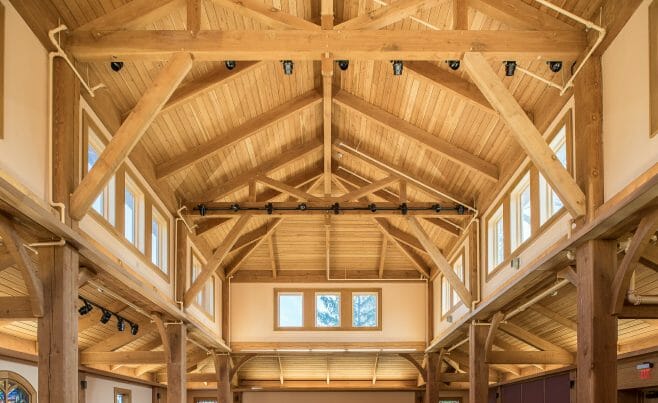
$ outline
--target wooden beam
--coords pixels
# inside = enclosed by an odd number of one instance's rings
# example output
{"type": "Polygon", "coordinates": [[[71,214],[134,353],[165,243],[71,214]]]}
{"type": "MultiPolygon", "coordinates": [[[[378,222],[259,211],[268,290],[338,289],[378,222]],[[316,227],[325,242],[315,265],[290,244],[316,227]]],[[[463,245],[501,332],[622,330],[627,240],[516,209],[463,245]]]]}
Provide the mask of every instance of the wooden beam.
{"type": "Polygon", "coordinates": [[[142,97],[135,108],[114,135],[101,154],[97,162],[84,177],[71,197],[70,216],[76,220],[81,220],[108,181],[127,157],[146,131],[162,107],[192,67],[193,60],[189,53],[177,53],[159,74],[150,87],[142,97]]]}
{"type": "Polygon", "coordinates": [[[24,242],[18,234],[14,222],[9,218],[0,213],[0,236],[12,259],[19,269],[26,286],[31,302],[32,313],[34,317],[41,317],[44,313],[44,293],[43,288],[36,265],[33,262],[24,245],[24,242]]]}
{"type": "Polygon", "coordinates": [[[513,96],[481,53],[465,53],[464,61],[471,77],[510,128],[510,132],[540,171],[563,202],[568,211],[576,218],[582,216],[586,213],[586,198],[574,179],[560,162],[539,131],[525,113],[513,96]]]}
{"type": "Polygon", "coordinates": [[[275,279],[277,278],[278,267],[277,258],[274,250],[275,246],[274,248],[275,239],[272,235],[268,241],[268,250],[270,261],[272,273],[272,278],[275,279]]]}
{"type": "Polygon", "coordinates": [[[378,30],[415,14],[422,9],[440,5],[448,0],[400,0],[389,3],[391,4],[373,10],[359,16],[346,21],[340,24],[336,25],[335,29],[340,30],[378,30]]]}
{"type": "Polygon", "coordinates": [[[303,19],[284,12],[277,8],[269,6],[258,0],[213,0],[214,3],[231,11],[237,14],[248,17],[265,25],[275,29],[290,30],[318,30],[321,28],[318,25],[303,19]]]}
{"type": "Polygon", "coordinates": [[[569,280],[570,283],[576,287],[578,287],[578,275],[576,271],[574,266],[569,266],[557,272],[557,278],[560,279],[565,279],[569,280]]]}
{"type": "Polygon", "coordinates": [[[237,63],[235,68],[231,70],[221,67],[208,75],[181,85],[172,95],[162,109],[160,113],[168,112],[180,106],[185,104],[202,95],[212,91],[265,65],[265,63],[260,61],[243,61],[237,63]]]}
{"type": "Polygon", "coordinates": [[[381,227],[385,227],[387,232],[391,237],[400,242],[424,254],[428,254],[421,242],[414,236],[405,232],[400,230],[396,227],[391,224],[390,221],[384,218],[374,218],[379,223],[381,227]]]}
{"type": "Polygon", "coordinates": [[[160,179],[168,177],[177,173],[196,163],[204,160],[284,120],[296,115],[302,111],[318,104],[321,98],[316,91],[310,91],[268,111],[254,118],[231,130],[228,134],[215,137],[159,164],[156,167],[156,177],[160,179]]]}
{"type": "Polygon", "coordinates": [[[489,356],[492,351],[492,348],[494,344],[496,333],[498,329],[499,324],[504,320],[505,314],[499,311],[493,317],[490,325],[485,343],[485,360],[490,363],[489,356]]]}
{"type": "Polygon", "coordinates": [[[327,280],[330,280],[331,276],[331,216],[326,214],[325,218],[324,229],[325,235],[324,233],[325,243],[325,268],[327,280]]]}
{"type": "Polygon", "coordinates": [[[184,302],[184,306],[188,307],[210,278],[219,268],[224,259],[229,253],[237,240],[251,220],[252,216],[250,215],[245,215],[240,217],[234,225],[229,233],[224,239],[221,245],[213,254],[212,258],[208,261],[203,270],[185,293],[184,302]]]}
{"type": "Polygon", "coordinates": [[[120,332],[116,332],[110,336],[106,337],[97,343],[85,349],[84,352],[110,352],[118,349],[136,340],[141,337],[141,335],[150,333],[156,330],[155,325],[151,324],[149,320],[144,320],[137,322],[139,326],[140,335],[134,337],[129,331],[120,332]]]}
{"type": "Polygon", "coordinates": [[[74,32],[95,31],[100,31],[129,30],[141,28],[174,12],[177,8],[181,8],[185,4],[185,0],[134,0],[119,7],[77,28],[74,32]]]}
{"type": "Polygon", "coordinates": [[[199,236],[210,231],[219,227],[233,220],[232,218],[220,217],[213,217],[211,218],[204,219],[197,222],[194,227],[195,235],[199,236]]]}
{"type": "Polygon", "coordinates": [[[487,362],[491,364],[551,364],[566,365],[573,364],[575,360],[573,354],[562,351],[491,351],[488,356],[487,362]]]}
{"type": "Polygon", "coordinates": [[[5,246],[1,246],[0,249],[0,272],[10,267],[14,264],[14,259],[5,246]]]}
{"type": "Polygon", "coordinates": [[[644,214],[629,244],[625,254],[614,276],[612,284],[613,308],[612,314],[616,315],[620,313],[623,307],[629,289],[631,278],[635,270],[644,251],[651,241],[651,239],[658,229],[658,207],[644,214]]]}
{"type": "Polygon", "coordinates": [[[456,291],[462,301],[467,307],[471,307],[472,296],[462,281],[460,280],[450,264],[422,227],[415,217],[407,217],[407,222],[412,231],[416,236],[430,256],[432,260],[450,284],[452,288],[456,291]]]}
{"type": "Polygon", "coordinates": [[[382,238],[382,242],[380,250],[379,263],[379,267],[378,271],[379,273],[379,277],[381,280],[384,276],[385,265],[386,261],[386,257],[388,246],[388,238],[383,233],[382,238]]]}
{"type": "Polygon", "coordinates": [[[38,384],[39,402],[52,403],[77,401],[78,393],[78,319],[77,305],[78,297],[78,276],[79,260],[78,251],[68,244],[63,246],[44,247],[39,249],[39,273],[43,286],[45,303],[43,315],[37,321],[38,365],[38,384]]]}
{"type": "Polygon", "coordinates": [[[485,348],[489,328],[472,322],[469,327],[469,355],[468,359],[469,367],[469,401],[474,402],[487,402],[488,396],[489,366],[483,358],[486,354],[485,348]]]}
{"type": "MultiPolygon", "coordinates": [[[[404,67],[416,75],[432,85],[436,85],[474,106],[488,113],[497,114],[497,113],[476,85],[466,79],[462,78],[458,75],[445,70],[431,63],[423,61],[414,61],[405,63],[404,67]]],[[[452,0],[457,2],[461,2],[465,0],[452,0]]]]}
{"type": "Polygon", "coordinates": [[[122,352],[84,352],[80,353],[80,365],[136,365],[159,364],[166,364],[164,352],[160,351],[126,351],[122,352]]]}
{"type": "Polygon", "coordinates": [[[431,278],[431,270],[426,264],[424,260],[417,255],[406,245],[393,236],[390,231],[391,230],[390,225],[386,222],[374,219],[372,221],[385,236],[389,237],[392,242],[411,262],[415,268],[419,273],[427,278],[431,278]]]}
{"type": "Polygon", "coordinates": [[[201,30],[201,0],[186,0],[187,4],[186,11],[186,25],[187,31],[194,36],[201,30]]]}
{"type": "Polygon", "coordinates": [[[171,344],[168,338],[168,335],[164,321],[161,315],[157,313],[152,313],[151,318],[159,335],[160,341],[163,346],[165,346],[164,351],[164,357],[165,363],[171,362],[171,353],[170,348],[168,348],[171,344]]]}
{"type": "Polygon", "coordinates": [[[658,306],[654,305],[646,305],[624,305],[621,310],[617,317],[619,319],[658,319],[658,306]]]}
{"type": "Polygon", "coordinates": [[[459,57],[462,53],[477,49],[482,53],[501,60],[513,60],[520,57],[534,58],[538,57],[548,60],[566,60],[579,56],[587,46],[584,32],[568,31],[437,31],[291,30],[239,31],[200,31],[194,39],[185,31],[144,31],[119,31],[95,35],[85,32],[74,32],[67,40],[67,49],[79,62],[122,60],[126,61],[139,60],[145,61],[166,60],[181,49],[192,53],[196,61],[251,60],[320,60],[328,51],[335,60],[444,60],[459,57]]]}
{"type": "Polygon", "coordinates": [[[425,368],[422,367],[422,366],[411,354],[407,353],[401,353],[397,355],[410,363],[413,367],[415,367],[424,382],[428,382],[427,374],[425,368]]]}
{"type": "Polygon", "coordinates": [[[283,218],[277,218],[271,221],[273,222],[267,224],[265,234],[264,232],[263,236],[253,242],[250,247],[237,257],[237,258],[230,262],[230,264],[224,268],[227,277],[231,277],[239,270],[241,266],[261,244],[269,239],[274,233],[279,225],[283,223],[283,218]]]}
{"type": "Polygon", "coordinates": [[[576,399],[579,402],[590,402],[611,403],[617,401],[617,343],[618,329],[617,318],[611,315],[614,303],[612,292],[612,284],[617,262],[616,241],[591,240],[578,247],[576,252],[579,282],[577,300],[578,323],[577,358],[576,399]]]}
{"type": "Polygon", "coordinates": [[[7,296],[3,297],[0,297],[0,319],[11,319],[17,321],[26,320],[24,321],[34,320],[34,316],[31,303],[31,298],[26,296],[7,296]]]}
{"type": "Polygon", "coordinates": [[[649,54],[650,64],[650,132],[650,137],[655,137],[658,133],[658,48],[658,3],[653,0],[649,7],[649,42],[650,50],[649,54]]]}
{"type": "Polygon", "coordinates": [[[167,363],[167,403],[178,403],[187,401],[187,382],[186,378],[187,370],[187,361],[188,357],[186,345],[187,345],[187,326],[184,324],[169,324],[166,328],[168,345],[164,345],[164,349],[169,351],[167,363]]]}
{"type": "Polygon", "coordinates": [[[469,9],[468,0],[452,0],[452,30],[469,30],[469,17],[468,13],[469,9]]]}
{"type": "Polygon", "coordinates": [[[417,143],[422,145],[455,163],[474,172],[491,181],[498,181],[499,174],[497,166],[450,143],[409,123],[404,120],[357,97],[344,91],[338,91],[333,100],[339,105],[356,112],[373,122],[385,128],[396,132],[417,143]]]}
{"type": "Polygon", "coordinates": [[[321,26],[323,30],[329,30],[334,28],[334,0],[321,0],[321,7],[320,11],[321,17],[321,26]]]}
{"type": "Polygon", "coordinates": [[[529,309],[547,318],[548,318],[566,328],[571,330],[575,332],[577,331],[577,323],[558,313],[538,303],[530,306],[529,309]]]}
{"type": "Polygon", "coordinates": [[[345,202],[357,200],[361,198],[393,184],[399,180],[399,177],[395,176],[389,176],[382,179],[371,183],[367,185],[343,195],[339,197],[340,202],[345,202]]]}
{"type": "Polygon", "coordinates": [[[333,90],[332,83],[334,70],[333,59],[325,55],[321,62],[323,101],[323,167],[324,177],[323,181],[325,197],[330,197],[332,193],[331,172],[332,174],[332,158],[331,154],[332,148],[332,106],[333,90]]]}
{"type": "Polygon", "coordinates": [[[215,370],[217,386],[217,403],[233,403],[233,395],[231,389],[230,355],[225,354],[215,354],[214,356],[215,370]]]}
{"type": "Polygon", "coordinates": [[[505,323],[500,323],[499,328],[506,333],[518,339],[531,346],[544,351],[557,351],[568,352],[567,350],[548,341],[516,325],[508,321],[505,323]]]}
{"type": "Polygon", "coordinates": [[[202,203],[190,202],[185,204],[188,208],[187,217],[201,216],[203,210],[204,217],[234,217],[248,215],[273,216],[307,216],[335,214],[334,208],[338,203],[339,210],[338,215],[366,216],[374,217],[378,216],[389,217],[393,216],[436,217],[470,217],[473,213],[468,209],[462,214],[456,210],[442,209],[438,211],[434,208],[438,203],[417,202],[407,203],[408,212],[403,213],[399,203],[393,203],[383,202],[375,204],[375,211],[371,211],[372,203],[356,202],[343,202],[339,203],[328,201],[321,202],[272,202],[272,212],[268,211],[266,205],[261,202],[214,202],[202,203]],[[298,207],[303,204],[306,209],[298,207]],[[237,203],[238,210],[234,210],[237,203]]]}
{"type": "Polygon", "coordinates": [[[280,192],[288,194],[300,200],[305,201],[320,201],[323,199],[310,194],[304,191],[293,186],[288,185],[284,183],[273,179],[261,174],[255,177],[256,182],[259,182],[271,188],[280,192]]]}
{"type": "Polygon", "coordinates": [[[212,201],[223,198],[248,185],[250,179],[260,174],[267,175],[287,165],[304,158],[318,151],[322,147],[318,140],[313,141],[297,146],[284,151],[273,158],[265,161],[258,165],[231,178],[224,181],[221,186],[207,189],[192,197],[191,200],[195,200],[191,205],[196,205],[202,202],[212,201]]]}
{"type": "Polygon", "coordinates": [[[469,6],[515,29],[532,30],[575,30],[575,27],[521,0],[465,0],[469,6]]]}

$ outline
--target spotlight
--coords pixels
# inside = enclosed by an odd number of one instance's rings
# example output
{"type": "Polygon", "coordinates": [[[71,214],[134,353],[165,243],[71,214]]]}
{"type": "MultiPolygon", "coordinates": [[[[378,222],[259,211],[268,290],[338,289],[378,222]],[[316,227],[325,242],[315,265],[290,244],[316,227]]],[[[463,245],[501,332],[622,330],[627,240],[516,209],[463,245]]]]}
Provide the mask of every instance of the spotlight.
{"type": "Polygon", "coordinates": [[[103,309],[103,313],[101,318],[100,321],[103,324],[107,324],[110,320],[112,316],[112,313],[109,311],[105,309],[103,309]]]}
{"type": "Polygon", "coordinates": [[[506,76],[510,77],[514,76],[516,69],[517,65],[516,61],[505,61],[504,64],[505,64],[505,68],[506,76]]]}
{"type": "Polygon", "coordinates": [[[84,305],[83,306],[79,308],[79,314],[84,316],[85,315],[92,311],[93,307],[87,300],[82,300],[84,301],[84,305]]]}
{"type": "Polygon", "coordinates": [[[563,62],[561,61],[550,61],[546,63],[548,64],[550,69],[553,73],[557,73],[561,71],[563,66],[563,62]]]}
{"type": "Polygon", "coordinates": [[[294,64],[292,60],[284,60],[280,63],[282,63],[285,76],[286,75],[291,75],[293,74],[293,70],[294,64]]]}
{"type": "Polygon", "coordinates": [[[230,207],[231,210],[235,212],[239,211],[240,209],[240,208],[239,204],[232,204],[230,207]]]}
{"type": "Polygon", "coordinates": [[[303,211],[307,210],[307,204],[305,203],[300,203],[298,206],[299,210],[303,211]]]}
{"type": "Polygon", "coordinates": [[[396,76],[398,76],[402,75],[403,69],[403,62],[400,60],[393,60],[391,62],[393,66],[393,74],[396,76]]]}
{"type": "Polygon", "coordinates": [[[458,70],[460,67],[460,61],[458,60],[448,60],[446,62],[450,68],[451,69],[454,71],[458,70]]]}
{"type": "Polygon", "coordinates": [[[337,63],[340,69],[340,70],[345,71],[348,69],[349,65],[349,61],[347,60],[338,60],[337,63]]]}
{"type": "Polygon", "coordinates": [[[225,63],[225,67],[229,70],[233,70],[236,66],[236,61],[230,60],[226,60],[225,63]]]}
{"type": "Polygon", "coordinates": [[[131,333],[133,336],[137,335],[137,334],[139,330],[139,326],[136,324],[131,324],[131,333]]]}
{"type": "Polygon", "coordinates": [[[115,72],[119,72],[124,67],[124,63],[119,61],[114,61],[110,63],[110,65],[111,69],[115,72]]]}
{"type": "Polygon", "coordinates": [[[375,203],[373,203],[368,205],[369,210],[374,213],[377,211],[377,207],[375,203]]]}
{"type": "Polygon", "coordinates": [[[125,321],[124,319],[119,317],[117,323],[117,330],[121,332],[125,331],[125,321]]]}

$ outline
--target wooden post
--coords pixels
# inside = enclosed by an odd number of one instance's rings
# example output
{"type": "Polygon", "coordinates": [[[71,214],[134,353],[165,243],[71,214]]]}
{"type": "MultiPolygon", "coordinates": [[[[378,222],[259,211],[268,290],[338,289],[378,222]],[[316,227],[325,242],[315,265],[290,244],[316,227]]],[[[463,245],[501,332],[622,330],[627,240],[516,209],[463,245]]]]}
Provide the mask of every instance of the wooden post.
{"type": "Polygon", "coordinates": [[[38,329],[37,333],[39,356],[38,360],[39,396],[39,403],[47,403],[74,402],[78,400],[78,314],[77,309],[78,281],[78,252],[66,244],[60,247],[49,247],[39,249],[39,272],[44,292],[44,316],[38,319],[38,329]]]}
{"type": "Polygon", "coordinates": [[[217,403],[233,403],[233,397],[231,389],[230,368],[230,356],[227,354],[216,354],[214,358],[216,375],[217,377],[217,403]]]}
{"type": "Polygon", "coordinates": [[[616,241],[592,240],[577,248],[578,304],[577,393],[577,402],[582,403],[609,403],[617,401],[617,319],[611,315],[613,302],[612,293],[612,283],[616,269],[616,241]]]}
{"type": "Polygon", "coordinates": [[[169,350],[169,360],[167,363],[167,403],[177,403],[186,402],[186,391],[187,387],[186,382],[186,342],[187,330],[185,324],[170,324],[166,326],[167,341],[168,346],[164,346],[169,350]]]}
{"type": "Polygon", "coordinates": [[[589,222],[597,209],[603,202],[604,197],[603,188],[603,162],[602,129],[602,74],[600,57],[593,57],[587,62],[575,81],[574,90],[575,107],[576,109],[574,125],[575,139],[575,163],[576,181],[585,194],[587,206],[585,220],[589,222]]]}
{"type": "Polygon", "coordinates": [[[438,402],[439,396],[439,377],[441,369],[440,354],[436,352],[431,352],[427,354],[426,380],[425,399],[425,403],[433,403],[438,402]]]}
{"type": "Polygon", "coordinates": [[[486,341],[489,330],[488,326],[479,325],[474,322],[470,324],[469,333],[469,380],[470,384],[469,393],[469,401],[475,403],[482,403],[487,402],[488,396],[488,390],[489,368],[485,361],[486,347],[486,341]]]}

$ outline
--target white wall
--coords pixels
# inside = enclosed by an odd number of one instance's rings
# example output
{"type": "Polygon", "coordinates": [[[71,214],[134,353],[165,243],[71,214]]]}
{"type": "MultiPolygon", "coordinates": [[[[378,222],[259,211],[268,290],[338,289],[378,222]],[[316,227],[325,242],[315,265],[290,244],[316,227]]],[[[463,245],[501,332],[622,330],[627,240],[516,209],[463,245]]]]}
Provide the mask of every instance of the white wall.
{"type": "Polygon", "coordinates": [[[384,392],[247,392],[243,393],[243,403],[338,403],[408,403],[413,403],[415,397],[413,392],[395,392],[388,391],[384,392]]]}
{"type": "Polygon", "coordinates": [[[648,8],[651,0],[645,0],[603,56],[602,61],[603,85],[603,131],[605,200],[608,200],[641,174],[658,162],[658,136],[650,140],[649,111],[649,71],[648,8]]]}
{"type": "Polygon", "coordinates": [[[130,390],[132,399],[131,403],[152,403],[152,388],[147,386],[140,386],[133,384],[123,383],[102,378],[87,376],[87,382],[86,401],[92,403],[114,403],[114,387],[130,390]]]}
{"type": "Polygon", "coordinates": [[[48,56],[46,51],[13,7],[8,0],[0,0],[5,9],[5,32],[4,83],[4,139],[0,140],[0,168],[25,186],[39,197],[44,198],[46,194],[47,144],[47,98],[48,56]]]}
{"type": "Polygon", "coordinates": [[[27,364],[16,362],[4,360],[0,359],[0,371],[4,370],[13,372],[18,374],[27,380],[38,393],[38,367],[32,364],[27,364]]]}
{"type": "Polygon", "coordinates": [[[390,342],[394,341],[411,342],[424,342],[426,338],[426,283],[417,283],[347,284],[343,283],[329,284],[291,284],[235,283],[231,285],[231,342],[293,342],[298,341],[311,342],[315,341],[328,342],[390,342]],[[274,288],[382,288],[382,331],[274,331],[274,288]]]}

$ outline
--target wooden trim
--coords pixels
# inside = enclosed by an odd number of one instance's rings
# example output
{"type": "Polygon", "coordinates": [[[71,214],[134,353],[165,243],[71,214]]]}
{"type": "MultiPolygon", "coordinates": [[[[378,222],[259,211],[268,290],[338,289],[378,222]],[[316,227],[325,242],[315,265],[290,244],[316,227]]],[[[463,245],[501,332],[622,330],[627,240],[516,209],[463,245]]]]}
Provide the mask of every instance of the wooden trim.
{"type": "MultiPolygon", "coordinates": [[[[216,285],[217,276],[213,274],[207,281],[213,281],[213,293],[214,291],[213,299],[213,312],[207,312],[205,308],[197,303],[195,298],[190,304],[194,306],[208,318],[213,321],[215,321],[217,316],[217,304],[218,300],[217,295],[217,283],[216,285]]],[[[189,283],[186,283],[191,285],[194,281],[193,276],[193,264],[195,257],[202,266],[202,272],[205,260],[200,253],[195,249],[197,248],[191,247],[189,255],[187,265],[187,271],[188,275],[186,276],[189,280],[189,283]]],[[[200,289],[199,294],[203,291],[200,289]]]]}
{"type": "MultiPolygon", "coordinates": [[[[462,271],[463,269],[463,282],[465,286],[467,285],[466,276],[469,271],[466,266],[467,264],[465,243],[463,243],[458,247],[461,248],[461,252],[454,255],[449,262],[454,271],[454,265],[458,258],[461,256],[463,264],[462,271]]],[[[445,318],[455,312],[456,310],[464,305],[463,301],[460,300],[456,302],[453,300],[454,294],[454,290],[448,281],[450,288],[450,309],[443,314],[443,307],[441,307],[441,320],[445,320],[445,318]]],[[[441,298],[440,300],[442,305],[443,300],[442,296],[443,290],[442,283],[440,283],[441,298]]],[[[442,281],[443,275],[438,277],[439,281],[442,281]]],[[[467,288],[471,288],[470,281],[467,288]]]]}
{"type": "Polygon", "coordinates": [[[650,110],[651,128],[650,127],[649,137],[655,137],[658,133],[658,1],[654,0],[649,7],[649,92],[651,99],[649,106],[650,110]]]}
{"type": "Polygon", "coordinates": [[[382,301],[383,297],[381,288],[274,288],[273,297],[273,327],[274,331],[381,331],[383,319],[382,307],[383,305],[382,301]],[[353,295],[357,293],[376,293],[378,301],[377,312],[377,327],[353,327],[353,305],[352,303],[353,295]],[[279,310],[278,297],[280,293],[301,293],[303,300],[302,304],[303,322],[303,327],[280,327],[278,315],[279,310]],[[339,326],[335,327],[320,327],[316,326],[316,318],[315,314],[316,308],[316,295],[319,293],[335,293],[340,295],[340,309],[339,326]]]}

